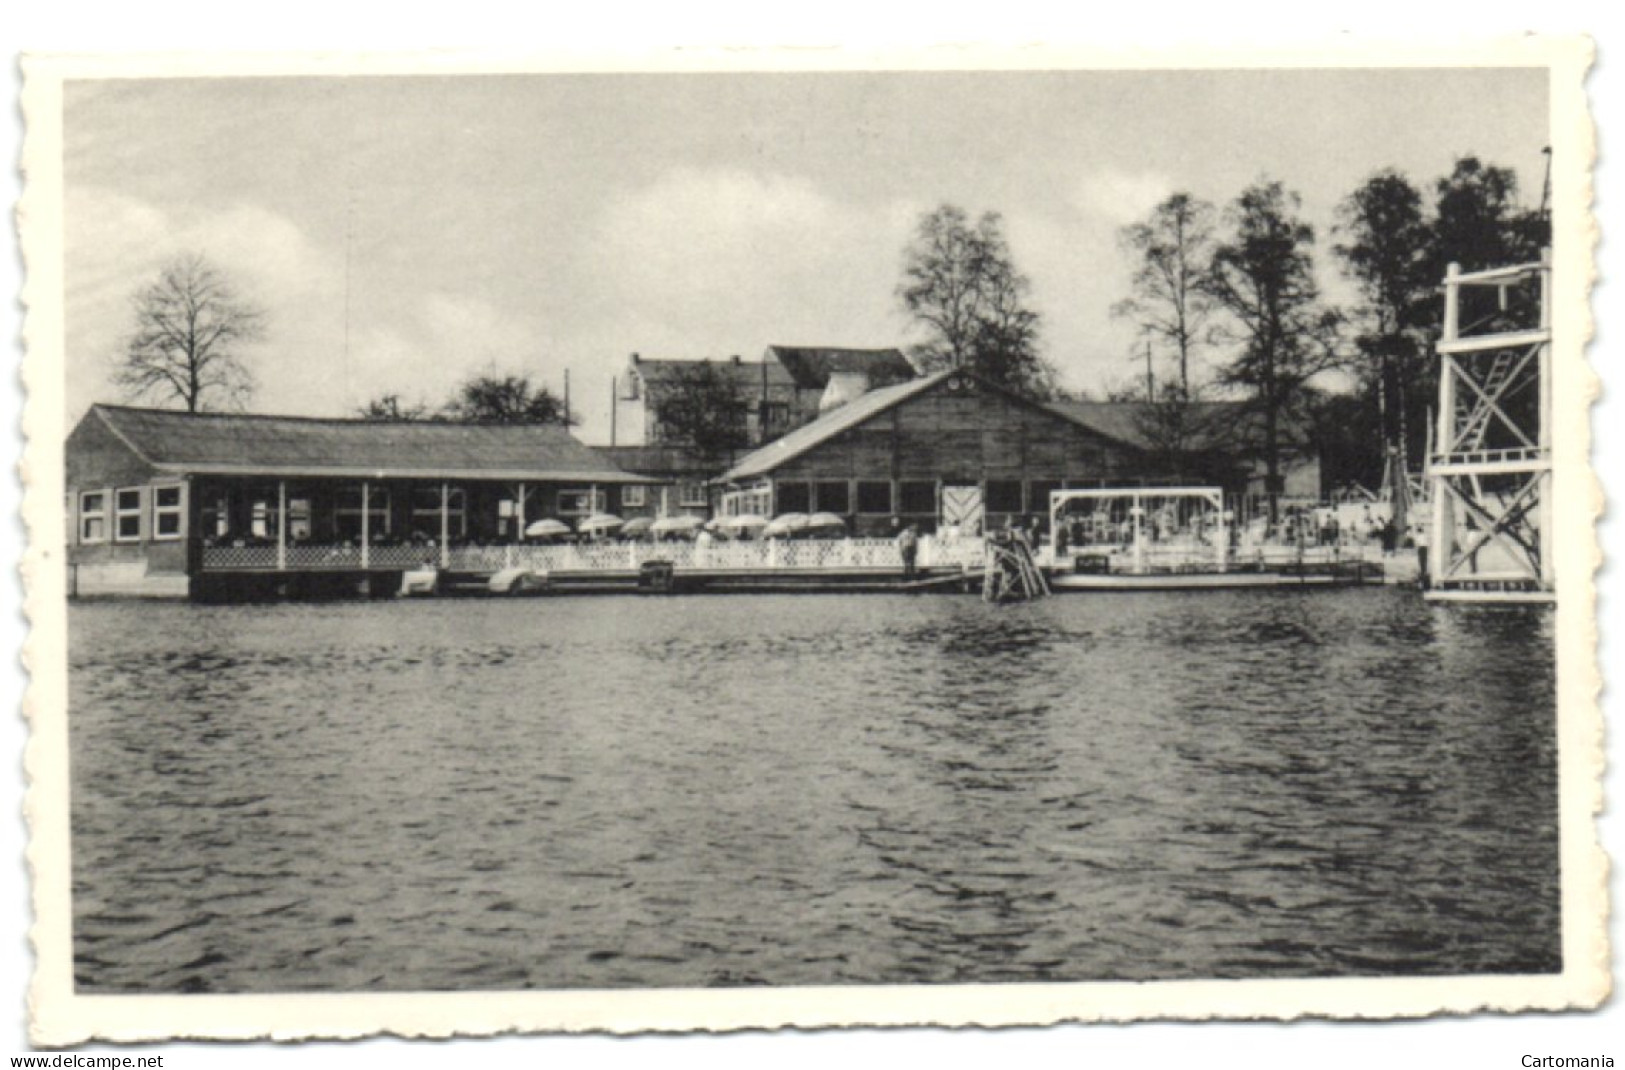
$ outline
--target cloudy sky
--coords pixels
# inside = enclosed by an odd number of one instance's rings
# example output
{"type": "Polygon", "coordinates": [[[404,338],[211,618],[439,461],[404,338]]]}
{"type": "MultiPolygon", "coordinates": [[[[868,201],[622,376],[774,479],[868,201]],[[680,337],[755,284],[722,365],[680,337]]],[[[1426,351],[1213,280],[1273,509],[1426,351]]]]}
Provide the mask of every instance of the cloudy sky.
{"type": "Polygon", "coordinates": [[[252,352],[257,410],[339,416],[386,391],[438,404],[471,371],[520,372],[559,390],[567,368],[587,441],[607,441],[610,381],[633,351],[657,357],[758,356],[768,344],[892,346],[915,340],[895,297],[902,250],[919,215],[944,201],[1005,214],[1014,255],[1045,318],[1044,347],[1069,387],[1099,389],[1132,376],[1130,328],[1109,317],[1130,270],[1113,236],[1175,189],[1224,203],[1261,175],[1280,179],[1302,195],[1305,215],[1316,225],[1328,284],[1336,285],[1329,247],[1337,202],[1371,172],[1390,165],[1429,183],[1466,152],[1517,170],[1528,202],[1539,198],[1546,133],[1546,75],[1540,70],[1468,69],[1449,71],[559,75],[107,81],[70,83],[64,100],[69,420],[95,400],[120,400],[109,378],[134,291],[177,251],[202,251],[268,312],[269,338],[252,352]]]}

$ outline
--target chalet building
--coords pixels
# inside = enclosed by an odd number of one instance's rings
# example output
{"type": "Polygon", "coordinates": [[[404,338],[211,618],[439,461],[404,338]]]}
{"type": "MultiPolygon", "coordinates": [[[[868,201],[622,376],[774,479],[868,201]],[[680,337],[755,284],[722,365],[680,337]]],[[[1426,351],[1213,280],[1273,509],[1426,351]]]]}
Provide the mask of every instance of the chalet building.
{"type": "MultiPolygon", "coordinates": [[[[1186,477],[1221,486],[1230,494],[1261,500],[1267,493],[1267,468],[1257,445],[1263,435],[1257,410],[1238,401],[1195,402],[1180,411],[1141,402],[1057,400],[1050,407],[1101,433],[1136,446],[1165,470],[1176,464],[1186,477]],[[1176,450],[1181,454],[1177,461],[1169,455],[1176,450]],[[1177,429],[1168,425],[1177,419],[1177,429]]],[[[1283,501],[1317,503],[1323,494],[1320,458],[1307,428],[1298,420],[1286,418],[1280,429],[1279,467],[1282,485],[1277,492],[1283,501]]]]}
{"type": "Polygon", "coordinates": [[[547,516],[569,522],[594,512],[620,510],[647,480],[625,472],[557,426],[409,423],[185,412],[96,405],[80,421],[66,441],[69,589],[78,594],[196,595],[220,577],[272,574],[350,575],[400,571],[427,563],[456,569],[460,554],[518,539],[525,526],[547,516]]]}
{"type": "Polygon", "coordinates": [[[650,360],[633,353],[616,393],[615,446],[683,446],[657,418],[662,403],[697,366],[706,365],[732,380],[746,404],[746,442],[752,446],[763,444],[817,418],[820,413],[873,389],[915,378],[915,370],[899,349],[855,349],[770,345],[760,360],[747,361],[737,355],[721,361],[650,360]]]}
{"type": "Polygon", "coordinates": [[[1143,449],[963,371],[945,371],[868,391],[743,458],[719,478],[718,508],[723,514],[830,511],[847,519],[849,529],[860,535],[890,532],[893,517],[928,532],[949,524],[966,532],[1003,526],[1013,519],[1047,512],[1049,492],[1058,488],[1135,485],[1153,478],[1143,449]]]}

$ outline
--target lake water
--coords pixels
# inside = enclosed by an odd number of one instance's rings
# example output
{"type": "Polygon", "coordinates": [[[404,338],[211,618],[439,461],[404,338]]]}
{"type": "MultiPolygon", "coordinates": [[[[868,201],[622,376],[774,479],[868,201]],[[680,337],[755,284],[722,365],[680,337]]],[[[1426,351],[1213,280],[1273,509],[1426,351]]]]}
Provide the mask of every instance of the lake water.
{"type": "Polygon", "coordinates": [[[965,596],[701,596],[223,606],[79,603],[70,608],[74,938],[78,986],[89,992],[244,992],[1294,977],[1560,970],[1553,635],[1549,609],[1429,606],[1410,590],[1072,595],[1002,608],[965,596]]]}

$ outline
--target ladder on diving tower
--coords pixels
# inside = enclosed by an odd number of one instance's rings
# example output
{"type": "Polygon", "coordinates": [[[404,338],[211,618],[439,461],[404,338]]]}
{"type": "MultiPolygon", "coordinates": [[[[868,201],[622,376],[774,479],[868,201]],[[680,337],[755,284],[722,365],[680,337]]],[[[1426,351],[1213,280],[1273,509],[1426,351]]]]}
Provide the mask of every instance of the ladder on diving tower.
{"type": "Polygon", "coordinates": [[[1451,263],[1445,279],[1445,311],[1441,338],[1436,347],[1440,362],[1437,443],[1428,463],[1432,512],[1428,563],[1428,598],[1437,600],[1551,601],[1556,590],[1552,552],[1552,452],[1551,257],[1547,250],[1539,262],[1467,273],[1451,263]]]}

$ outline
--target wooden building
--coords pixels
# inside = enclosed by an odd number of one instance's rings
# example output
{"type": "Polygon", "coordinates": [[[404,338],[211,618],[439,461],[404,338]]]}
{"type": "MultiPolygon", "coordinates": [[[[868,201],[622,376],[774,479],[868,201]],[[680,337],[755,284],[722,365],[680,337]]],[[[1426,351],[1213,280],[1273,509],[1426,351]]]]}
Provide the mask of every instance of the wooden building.
{"type": "MultiPolygon", "coordinates": [[[[1107,435],[1136,446],[1164,472],[1190,482],[1221,486],[1228,494],[1246,499],[1263,499],[1267,493],[1267,467],[1262,455],[1263,419],[1255,407],[1241,401],[1201,401],[1182,406],[1158,405],[1134,401],[1092,401],[1067,399],[1050,402],[1052,408],[1107,435]]],[[[1281,483],[1276,490],[1282,501],[1305,504],[1319,503],[1324,493],[1320,457],[1307,426],[1300,419],[1284,414],[1279,431],[1279,471],[1281,483]]]]}
{"type": "Polygon", "coordinates": [[[558,426],[403,423],[230,414],[210,414],[95,405],[66,440],[69,590],[79,595],[128,594],[187,597],[234,575],[397,572],[427,563],[455,569],[460,552],[516,541],[529,523],[548,516],[571,523],[593,512],[618,510],[624,490],[648,482],[615,466],[558,426]]]}
{"type": "Polygon", "coordinates": [[[736,513],[831,512],[845,517],[856,535],[887,533],[894,519],[930,531],[947,524],[968,532],[1047,512],[1049,491],[1066,487],[1133,485],[1151,477],[1143,451],[1066,415],[961,371],[947,371],[870,391],[746,456],[720,477],[719,512],[736,513]]]}

